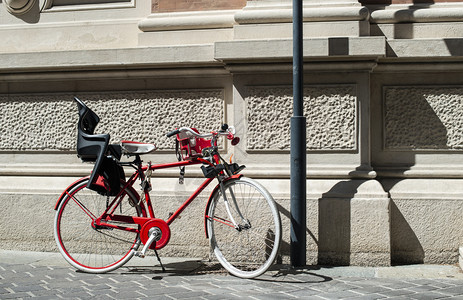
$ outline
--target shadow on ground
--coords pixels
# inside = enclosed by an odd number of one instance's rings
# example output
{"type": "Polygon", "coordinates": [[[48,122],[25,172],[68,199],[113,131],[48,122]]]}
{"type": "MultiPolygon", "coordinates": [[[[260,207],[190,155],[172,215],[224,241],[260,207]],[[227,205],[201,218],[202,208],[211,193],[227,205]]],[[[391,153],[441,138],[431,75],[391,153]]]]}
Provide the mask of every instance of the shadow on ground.
{"type": "MultiPolygon", "coordinates": [[[[153,276],[152,280],[160,280],[164,277],[173,276],[187,276],[210,275],[232,276],[219,263],[197,260],[199,261],[177,262],[163,264],[166,270],[164,273],[159,265],[151,266],[145,266],[123,267],[118,270],[112,272],[108,274],[118,273],[122,275],[142,275],[153,276]]],[[[301,283],[319,283],[331,281],[334,278],[313,272],[320,269],[316,266],[304,268],[292,268],[286,265],[274,265],[265,273],[263,275],[251,280],[270,282],[301,283]]]]}

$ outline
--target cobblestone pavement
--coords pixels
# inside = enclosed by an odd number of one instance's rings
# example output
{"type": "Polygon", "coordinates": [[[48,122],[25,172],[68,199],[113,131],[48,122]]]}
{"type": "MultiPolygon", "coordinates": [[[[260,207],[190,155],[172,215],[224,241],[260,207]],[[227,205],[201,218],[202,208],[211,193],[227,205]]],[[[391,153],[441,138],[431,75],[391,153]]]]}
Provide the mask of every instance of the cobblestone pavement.
{"type": "Polygon", "coordinates": [[[240,298],[251,299],[386,299],[463,299],[463,276],[456,266],[412,266],[400,268],[358,268],[354,267],[334,268],[311,268],[295,270],[282,266],[256,279],[248,280],[237,278],[229,275],[218,266],[197,261],[167,260],[167,272],[163,273],[154,263],[150,266],[142,265],[121,268],[108,274],[97,275],[78,272],[72,268],[58,262],[65,261],[59,257],[50,261],[13,258],[8,260],[0,254],[0,299],[40,298],[45,299],[133,299],[149,298],[156,299],[236,299],[240,298]]]}

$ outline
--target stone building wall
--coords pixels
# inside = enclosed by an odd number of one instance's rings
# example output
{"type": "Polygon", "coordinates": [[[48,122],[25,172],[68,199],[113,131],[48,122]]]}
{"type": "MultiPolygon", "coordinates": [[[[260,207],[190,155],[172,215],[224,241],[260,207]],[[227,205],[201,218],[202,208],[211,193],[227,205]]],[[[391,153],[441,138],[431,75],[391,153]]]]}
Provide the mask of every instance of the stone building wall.
{"type": "MultiPolygon", "coordinates": [[[[50,0],[11,0],[0,3],[0,205],[4,214],[0,226],[2,249],[56,251],[53,235],[54,205],[62,190],[76,179],[89,173],[93,165],[81,164],[75,153],[77,111],[72,99],[77,95],[102,117],[97,132],[110,132],[113,142],[128,139],[157,143],[159,150],[145,158],[154,162],[175,161],[173,141],[166,138],[165,133],[178,126],[190,125],[204,131],[216,128],[223,122],[235,125],[242,142],[237,146],[223,145],[223,153],[246,165],[245,174],[262,182],[275,196],[282,216],[284,239],[281,251],[284,261],[289,255],[289,120],[292,113],[292,47],[291,0],[218,1],[50,0]]],[[[323,1],[305,0],[304,5],[304,110],[307,122],[307,264],[388,265],[398,263],[455,263],[458,259],[458,247],[463,244],[463,63],[463,1],[453,1],[323,1]]],[[[160,255],[209,256],[208,243],[204,237],[202,219],[207,192],[172,225],[173,238],[160,255]]],[[[200,170],[187,168],[186,185],[178,185],[178,170],[164,170],[155,174],[153,197],[164,219],[201,180],[200,170]]]]}

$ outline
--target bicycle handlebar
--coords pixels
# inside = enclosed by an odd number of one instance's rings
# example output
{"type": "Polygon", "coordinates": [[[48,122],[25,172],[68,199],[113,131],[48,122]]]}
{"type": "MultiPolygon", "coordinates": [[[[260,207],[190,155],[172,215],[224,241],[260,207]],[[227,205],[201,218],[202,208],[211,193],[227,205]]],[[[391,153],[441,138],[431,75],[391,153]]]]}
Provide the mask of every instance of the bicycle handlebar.
{"type": "Polygon", "coordinates": [[[192,134],[194,136],[200,138],[206,138],[211,137],[215,135],[224,135],[228,136],[230,133],[228,125],[225,124],[222,127],[222,129],[226,125],[225,130],[223,129],[219,131],[215,133],[201,134],[198,133],[188,127],[182,127],[166,134],[167,137],[171,137],[182,132],[188,132],[192,134]]]}
{"type": "Polygon", "coordinates": [[[166,134],[167,137],[171,137],[175,135],[180,133],[180,130],[178,129],[173,131],[172,131],[166,134]]]}

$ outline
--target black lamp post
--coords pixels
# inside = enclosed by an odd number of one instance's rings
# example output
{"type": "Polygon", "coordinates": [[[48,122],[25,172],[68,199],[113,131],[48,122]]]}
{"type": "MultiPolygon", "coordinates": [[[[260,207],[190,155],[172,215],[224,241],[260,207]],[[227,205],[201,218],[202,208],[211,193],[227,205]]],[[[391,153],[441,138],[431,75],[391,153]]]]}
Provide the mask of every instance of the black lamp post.
{"type": "Polygon", "coordinates": [[[291,168],[291,190],[290,207],[291,221],[290,244],[290,258],[292,267],[302,267],[306,265],[306,119],[303,114],[303,27],[303,9],[302,0],[293,0],[293,115],[291,118],[291,148],[290,152],[291,168]]]}

